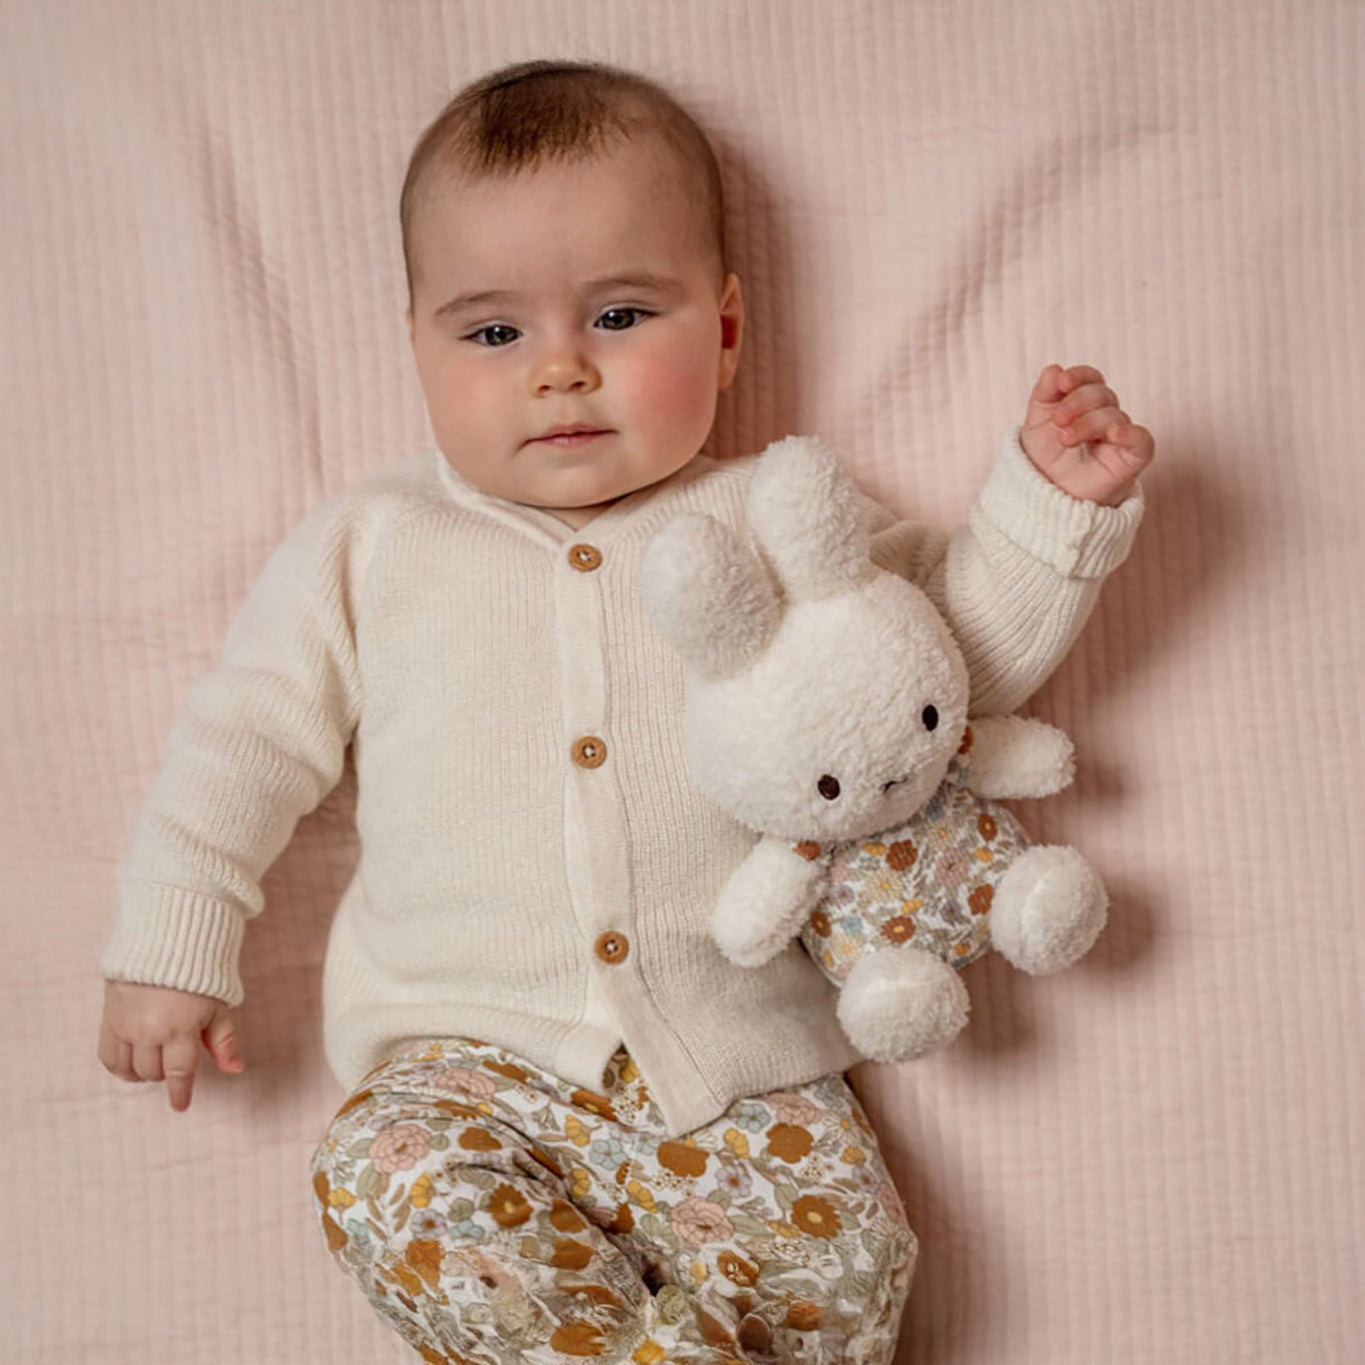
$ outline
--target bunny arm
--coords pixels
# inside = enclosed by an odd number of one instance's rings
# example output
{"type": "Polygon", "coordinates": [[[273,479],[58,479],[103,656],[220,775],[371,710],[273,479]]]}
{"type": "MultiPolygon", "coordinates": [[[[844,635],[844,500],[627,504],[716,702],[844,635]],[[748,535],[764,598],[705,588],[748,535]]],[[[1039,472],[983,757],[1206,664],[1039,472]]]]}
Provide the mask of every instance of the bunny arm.
{"type": "Polygon", "coordinates": [[[815,844],[801,844],[799,853],[790,841],[763,836],[721,889],[713,914],[710,933],[728,960],[742,967],[759,967],[772,958],[795,937],[824,892],[828,874],[828,857],[815,844]]]}
{"type": "Polygon", "coordinates": [[[999,799],[1041,797],[1053,794],[1069,785],[1074,776],[1074,748],[1070,739],[1063,731],[1042,721],[1016,716],[976,718],[971,721],[972,740],[963,778],[965,785],[981,797],[999,799]]]}

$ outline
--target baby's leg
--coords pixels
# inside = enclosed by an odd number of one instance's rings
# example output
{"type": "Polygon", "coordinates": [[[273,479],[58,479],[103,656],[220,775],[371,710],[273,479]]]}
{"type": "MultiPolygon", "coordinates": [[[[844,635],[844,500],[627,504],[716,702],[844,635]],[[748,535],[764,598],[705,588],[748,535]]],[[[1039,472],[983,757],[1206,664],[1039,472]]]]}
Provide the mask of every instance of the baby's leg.
{"type": "Polygon", "coordinates": [[[333,1257],[360,1285],[375,1310],[428,1361],[491,1365],[560,1364],[571,1356],[644,1364],[715,1365],[734,1358],[697,1337],[691,1316],[657,1300],[642,1275],[648,1258],[622,1249],[614,1229],[629,1222],[624,1189],[620,1209],[591,1194],[609,1187],[589,1167],[611,1161],[631,1136],[614,1121],[611,1096],[581,1091],[496,1047],[471,1040],[447,1039],[378,1067],[343,1105],[313,1156],[312,1170],[320,1223],[333,1257]]]}
{"type": "Polygon", "coordinates": [[[633,1169],[641,1188],[635,1197],[655,1210],[651,1221],[640,1220],[638,1233],[648,1238],[668,1278],[686,1286],[698,1313],[705,1315],[752,1359],[886,1365],[892,1360],[917,1254],[917,1242],[864,1111],[842,1075],[833,1075],[786,1090],[735,1102],[718,1120],[676,1141],[647,1140],[641,1132],[633,1169]]]}

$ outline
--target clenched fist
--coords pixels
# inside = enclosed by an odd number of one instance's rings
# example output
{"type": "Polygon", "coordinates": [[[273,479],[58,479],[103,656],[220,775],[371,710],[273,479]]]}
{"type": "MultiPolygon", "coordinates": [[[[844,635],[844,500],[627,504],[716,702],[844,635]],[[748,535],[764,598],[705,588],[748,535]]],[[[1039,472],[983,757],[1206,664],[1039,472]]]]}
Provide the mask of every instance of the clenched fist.
{"type": "Polygon", "coordinates": [[[1055,485],[1076,498],[1114,506],[1130,495],[1137,477],[1154,457],[1154,438],[1146,428],[1133,424],[1099,370],[1084,364],[1067,368],[1053,364],[1045,367],[1030,395],[1020,441],[1033,464],[1055,485]]]}

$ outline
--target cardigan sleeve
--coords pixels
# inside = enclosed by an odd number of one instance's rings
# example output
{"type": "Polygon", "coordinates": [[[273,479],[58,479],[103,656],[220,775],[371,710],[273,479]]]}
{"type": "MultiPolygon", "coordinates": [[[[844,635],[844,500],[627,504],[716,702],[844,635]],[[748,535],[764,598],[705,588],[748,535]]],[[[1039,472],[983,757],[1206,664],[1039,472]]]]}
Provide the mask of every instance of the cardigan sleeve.
{"type": "Polygon", "coordinates": [[[319,508],[295,527],[268,559],[231,624],[216,669],[194,680],[168,738],[164,762],[143,803],[119,874],[118,915],[99,962],[104,977],[176,987],[238,1004],[244,996],[237,963],[245,921],[264,907],[260,879],[288,842],[299,818],[316,807],[339,780],[361,704],[353,625],[361,547],[339,497],[319,508]]]}
{"type": "Polygon", "coordinates": [[[900,521],[874,503],[869,511],[873,560],[922,586],[952,628],[969,667],[972,715],[1005,714],[1015,709],[1047,679],[1069,650],[1094,607],[1103,578],[1126,558],[1146,503],[1140,486],[1116,508],[1076,499],[1052,484],[1031,462],[1019,442],[1020,427],[1011,427],[1002,436],[995,465],[965,524],[950,535],[921,523],[900,521]]]}

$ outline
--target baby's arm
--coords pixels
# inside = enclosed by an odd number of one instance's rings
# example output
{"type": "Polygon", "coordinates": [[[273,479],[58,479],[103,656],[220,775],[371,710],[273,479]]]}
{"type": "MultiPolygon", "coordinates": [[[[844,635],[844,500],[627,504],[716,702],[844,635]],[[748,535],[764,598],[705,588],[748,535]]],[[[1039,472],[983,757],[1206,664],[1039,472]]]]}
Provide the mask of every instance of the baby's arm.
{"type": "Polygon", "coordinates": [[[166,759],[144,802],[120,875],[118,918],[99,962],[107,983],[98,1054],[105,1067],[125,1080],[166,1080],[173,1108],[188,1107],[201,1036],[219,1067],[240,1070],[228,1008],[243,999],[237,961],[244,923],[264,907],[260,879],[288,841],[299,818],[316,807],[339,779],[359,707],[360,688],[353,641],[353,588],[358,576],[356,538],[334,502],[305,519],[273,553],[229,628],[218,667],[193,683],[167,743],[166,759]]]}
{"type": "MultiPolygon", "coordinates": [[[[995,465],[966,523],[950,536],[914,521],[894,523],[889,513],[873,504],[873,558],[923,587],[952,627],[968,664],[973,715],[1004,714],[1014,710],[1046,680],[1068,651],[1093,609],[1102,579],[1125,559],[1145,504],[1131,465],[1127,468],[1129,491],[1115,507],[1066,493],[1033,464],[1020,441],[1025,429],[1017,426],[1006,433],[995,465]]],[[[1077,456],[1062,478],[1083,472],[1090,490],[1112,497],[1122,489],[1119,480],[1096,477],[1077,456]]],[[[1089,384],[1091,408],[1086,409],[1078,386],[1065,401],[1084,414],[1082,425],[1103,417],[1103,394],[1089,384]]],[[[1038,420],[1042,398],[1050,399],[1058,379],[1049,366],[1031,395],[1028,420],[1038,420]]],[[[1142,465],[1151,458],[1150,436],[1128,424],[1143,452],[1142,465]]],[[[1075,367],[1073,373],[1098,374],[1087,367],[1075,367]]],[[[1039,427],[1029,441],[1037,446],[1039,427]]]]}

